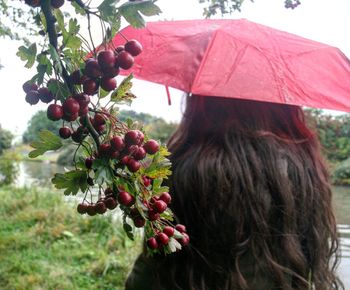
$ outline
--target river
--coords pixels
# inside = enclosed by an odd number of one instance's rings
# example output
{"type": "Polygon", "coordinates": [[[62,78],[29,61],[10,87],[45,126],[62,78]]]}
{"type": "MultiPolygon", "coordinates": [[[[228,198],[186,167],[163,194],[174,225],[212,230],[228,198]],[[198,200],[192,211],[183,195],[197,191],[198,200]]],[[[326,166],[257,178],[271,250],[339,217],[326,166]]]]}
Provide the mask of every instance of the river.
{"type": "MultiPolygon", "coordinates": [[[[345,285],[345,289],[350,289],[350,188],[346,187],[333,187],[334,197],[334,204],[338,225],[338,229],[341,236],[341,250],[342,256],[338,271],[340,277],[345,285]]],[[[17,182],[18,186],[30,185],[49,186],[51,177],[57,172],[64,172],[64,167],[55,164],[38,162],[21,162],[19,168],[19,176],[17,182]]]]}

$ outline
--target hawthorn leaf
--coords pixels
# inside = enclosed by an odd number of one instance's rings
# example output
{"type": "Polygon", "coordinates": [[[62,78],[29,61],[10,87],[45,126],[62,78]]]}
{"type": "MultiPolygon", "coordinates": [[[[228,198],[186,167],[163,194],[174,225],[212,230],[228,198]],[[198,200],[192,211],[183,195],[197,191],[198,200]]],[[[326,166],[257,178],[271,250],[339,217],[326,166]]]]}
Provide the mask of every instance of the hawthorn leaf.
{"type": "Polygon", "coordinates": [[[96,159],[93,163],[93,168],[95,171],[95,179],[96,183],[101,185],[104,182],[108,183],[112,183],[114,175],[112,170],[107,160],[96,159]]]}
{"type": "Polygon", "coordinates": [[[88,176],[87,171],[78,169],[79,170],[74,170],[61,174],[63,173],[56,173],[54,177],[53,179],[52,177],[52,183],[54,184],[57,189],[65,189],[64,194],[67,195],[76,195],[80,189],[83,193],[84,192],[86,191],[88,186],[87,181],[88,176]]]}
{"type": "Polygon", "coordinates": [[[182,247],[180,243],[175,239],[171,237],[168,244],[168,247],[171,252],[176,252],[176,251],[181,249],[182,247]]]}
{"type": "Polygon", "coordinates": [[[28,48],[24,46],[20,46],[16,55],[19,56],[22,61],[27,61],[27,63],[25,65],[26,68],[30,68],[34,65],[36,57],[37,49],[35,42],[28,47],[28,48]]]}
{"type": "Polygon", "coordinates": [[[112,94],[111,97],[111,101],[118,102],[118,103],[124,100],[129,97],[127,94],[131,88],[132,87],[132,83],[131,81],[133,78],[133,74],[130,74],[130,75],[123,79],[122,81],[117,88],[112,94]]]}
{"type": "Polygon", "coordinates": [[[39,132],[38,137],[39,135],[39,140],[35,141],[30,144],[30,145],[35,149],[28,153],[30,158],[35,158],[40,155],[42,155],[47,151],[53,150],[57,150],[63,146],[62,142],[60,138],[56,135],[50,131],[46,130],[42,130],[44,131],[39,132]]]}

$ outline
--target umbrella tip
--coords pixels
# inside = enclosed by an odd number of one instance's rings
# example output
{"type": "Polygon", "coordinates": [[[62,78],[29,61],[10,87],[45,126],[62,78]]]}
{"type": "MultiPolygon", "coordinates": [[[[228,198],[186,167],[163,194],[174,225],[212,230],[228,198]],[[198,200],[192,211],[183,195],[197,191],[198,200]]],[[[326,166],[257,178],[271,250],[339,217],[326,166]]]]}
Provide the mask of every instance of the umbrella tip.
{"type": "Polygon", "coordinates": [[[168,103],[169,107],[171,104],[171,100],[169,88],[167,85],[165,86],[167,95],[168,103]]]}

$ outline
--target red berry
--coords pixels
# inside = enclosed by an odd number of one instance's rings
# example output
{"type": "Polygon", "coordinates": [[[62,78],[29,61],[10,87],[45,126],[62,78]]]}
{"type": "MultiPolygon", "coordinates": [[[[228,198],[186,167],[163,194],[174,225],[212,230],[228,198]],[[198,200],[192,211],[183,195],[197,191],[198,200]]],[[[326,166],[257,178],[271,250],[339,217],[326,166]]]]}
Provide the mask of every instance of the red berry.
{"type": "Polygon", "coordinates": [[[120,152],[118,151],[112,151],[111,153],[111,157],[110,155],[111,159],[118,159],[120,156],[120,152]]]}
{"type": "Polygon", "coordinates": [[[139,145],[143,142],[144,138],[144,134],[141,131],[137,130],[129,130],[125,135],[125,141],[128,146],[133,145],[139,145]]]}
{"type": "Polygon", "coordinates": [[[64,1],[65,0],[51,0],[51,5],[52,7],[57,9],[61,7],[62,5],[63,7],[64,1]]]}
{"type": "Polygon", "coordinates": [[[106,121],[104,116],[105,115],[96,113],[94,116],[93,121],[93,123],[95,126],[104,125],[106,121]]]}
{"type": "Polygon", "coordinates": [[[97,78],[102,76],[102,75],[101,69],[96,59],[91,59],[86,62],[84,72],[85,75],[91,78],[97,78]]]}
{"type": "Polygon", "coordinates": [[[118,202],[123,205],[125,206],[129,206],[133,205],[135,201],[134,197],[127,192],[125,191],[120,191],[118,195],[118,202]]]}
{"type": "Polygon", "coordinates": [[[169,242],[169,237],[164,233],[158,233],[156,237],[158,242],[159,243],[163,245],[167,245],[169,242]]]}
{"type": "Polygon", "coordinates": [[[79,116],[83,116],[87,115],[89,111],[89,107],[87,106],[83,107],[80,107],[78,114],[79,116]]]}
{"type": "Polygon", "coordinates": [[[62,106],[63,107],[64,115],[74,115],[79,113],[80,106],[78,102],[72,97],[68,97],[64,102],[62,106]]]}
{"type": "Polygon", "coordinates": [[[136,40],[129,40],[125,45],[125,51],[129,52],[132,56],[136,56],[140,54],[142,51],[142,45],[136,40]]]}
{"type": "Polygon", "coordinates": [[[185,226],[181,224],[177,224],[175,227],[175,229],[181,233],[185,233],[186,231],[186,227],[185,226]]]}
{"type": "Polygon", "coordinates": [[[125,156],[121,159],[121,163],[124,165],[127,165],[130,160],[131,160],[129,156],[125,156]]]}
{"type": "Polygon", "coordinates": [[[183,246],[187,246],[189,244],[190,240],[189,236],[185,233],[182,233],[183,238],[181,239],[177,239],[178,242],[183,246]]]}
{"type": "Polygon", "coordinates": [[[80,107],[84,107],[88,106],[90,102],[90,98],[87,94],[81,93],[79,94],[77,94],[73,95],[73,98],[78,102],[80,107]]]}
{"type": "Polygon", "coordinates": [[[97,202],[95,206],[96,208],[96,212],[100,214],[104,214],[107,210],[107,208],[104,202],[100,201],[98,202],[97,202]]]}
{"type": "Polygon", "coordinates": [[[30,105],[34,105],[38,103],[39,101],[39,95],[38,91],[37,91],[32,90],[27,93],[25,98],[26,102],[30,104],[30,105]]]}
{"type": "Polygon", "coordinates": [[[92,157],[87,157],[85,160],[85,165],[87,169],[91,169],[93,164],[94,158],[92,157]]]}
{"type": "Polygon", "coordinates": [[[150,210],[148,213],[148,217],[150,221],[155,221],[159,219],[160,218],[160,214],[153,210],[150,210]]]}
{"type": "Polygon", "coordinates": [[[63,116],[63,109],[60,105],[54,104],[52,104],[48,106],[47,111],[47,116],[49,120],[55,121],[60,120],[63,116]]]}
{"type": "Polygon", "coordinates": [[[109,78],[113,78],[118,75],[120,71],[118,67],[109,67],[107,68],[103,68],[103,74],[104,76],[109,78]]]}
{"type": "Polygon", "coordinates": [[[144,148],[140,147],[137,148],[139,149],[135,150],[137,151],[133,153],[133,158],[134,156],[135,160],[141,160],[145,158],[146,154],[146,152],[144,148]]]}
{"type": "Polygon", "coordinates": [[[102,69],[115,66],[116,58],[114,52],[111,50],[103,50],[105,51],[100,51],[97,58],[98,63],[102,69]]]}
{"type": "Polygon", "coordinates": [[[25,0],[25,3],[30,6],[34,8],[37,7],[41,6],[40,5],[40,0],[25,0]]]}
{"type": "Polygon", "coordinates": [[[83,76],[80,70],[75,70],[69,77],[70,82],[73,84],[77,85],[81,85],[82,83],[82,76],[83,76]]]}
{"type": "Polygon", "coordinates": [[[125,51],[121,51],[118,55],[116,62],[116,64],[120,67],[125,70],[129,69],[133,66],[134,62],[134,60],[133,56],[129,53],[125,51]]]}
{"type": "Polygon", "coordinates": [[[161,200],[165,202],[166,204],[170,204],[171,200],[171,196],[168,192],[164,192],[159,196],[159,200],[161,200]]]}
{"type": "Polygon", "coordinates": [[[149,238],[147,241],[147,245],[150,249],[154,249],[154,250],[158,248],[159,246],[157,240],[153,237],[149,238]]]}
{"type": "Polygon", "coordinates": [[[86,211],[89,216],[93,216],[97,214],[96,208],[95,205],[89,204],[91,205],[87,205],[86,211]]]}
{"type": "Polygon", "coordinates": [[[94,126],[95,130],[101,135],[105,133],[106,131],[106,126],[104,125],[100,125],[98,126],[94,126]]]}
{"type": "Polygon", "coordinates": [[[134,159],[129,159],[128,164],[127,162],[127,166],[130,172],[136,172],[140,169],[141,165],[140,162],[139,162],[134,159]]]}
{"type": "Polygon", "coordinates": [[[145,224],[145,219],[144,219],[140,216],[138,216],[133,219],[133,220],[135,227],[140,228],[144,226],[145,224]]]}
{"type": "Polygon", "coordinates": [[[78,204],[77,208],[77,212],[80,214],[85,214],[87,211],[87,205],[83,203],[79,203],[81,204],[78,204]]]}
{"type": "Polygon", "coordinates": [[[117,85],[117,83],[115,79],[113,78],[103,77],[102,76],[100,85],[103,90],[107,91],[111,91],[115,89],[117,85]]]}
{"type": "Polygon", "coordinates": [[[81,143],[84,139],[87,136],[82,133],[84,132],[76,131],[72,133],[71,137],[73,141],[77,143],[81,143]]]}
{"type": "Polygon", "coordinates": [[[22,86],[22,87],[25,93],[27,93],[32,90],[34,90],[34,91],[38,90],[38,86],[34,83],[30,83],[30,81],[25,82],[22,86]]]}
{"type": "Polygon", "coordinates": [[[147,188],[151,183],[151,179],[145,176],[142,177],[143,181],[143,183],[147,188]]]}
{"type": "Polygon", "coordinates": [[[38,90],[40,100],[45,103],[50,103],[54,98],[53,94],[51,93],[47,87],[43,87],[38,90]]]}
{"type": "Polygon", "coordinates": [[[91,79],[88,79],[84,81],[83,85],[83,89],[84,93],[89,94],[87,95],[92,95],[96,94],[98,89],[98,85],[95,80],[91,79]]]}
{"type": "Polygon", "coordinates": [[[108,187],[107,187],[104,192],[106,196],[111,195],[115,194],[114,193],[112,188],[108,187]]]}
{"type": "Polygon", "coordinates": [[[80,114],[76,113],[72,115],[69,115],[64,112],[62,118],[64,120],[68,122],[71,122],[76,120],[79,116],[79,115],[80,114]]]}
{"type": "Polygon", "coordinates": [[[157,141],[156,141],[152,139],[148,140],[143,146],[143,147],[149,155],[150,154],[154,154],[158,151],[160,147],[157,141]]]}
{"type": "Polygon", "coordinates": [[[110,141],[110,143],[113,149],[117,151],[121,151],[125,148],[125,144],[123,138],[120,137],[120,136],[117,136],[113,137],[110,141]]]}
{"type": "Polygon", "coordinates": [[[115,53],[118,54],[126,49],[125,48],[123,45],[121,45],[116,48],[115,49],[115,53]]]}
{"type": "Polygon", "coordinates": [[[61,138],[66,139],[67,139],[71,136],[72,132],[70,128],[68,127],[61,127],[59,130],[59,134],[61,138]]]}
{"type": "Polygon", "coordinates": [[[111,152],[111,148],[110,144],[106,143],[104,143],[99,146],[99,152],[98,150],[99,156],[104,157],[110,157],[111,152]]]}
{"type": "Polygon", "coordinates": [[[109,197],[105,199],[104,202],[107,208],[111,210],[115,209],[116,208],[118,204],[115,198],[111,197],[109,197]]]}
{"type": "Polygon", "coordinates": [[[153,209],[159,213],[163,213],[167,208],[167,204],[163,201],[161,200],[159,200],[155,202],[153,206],[153,209]]]}
{"type": "Polygon", "coordinates": [[[174,228],[169,226],[165,226],[167,227],[164,227],[163,232],[164,233],[169,237],[172,237],[174,234],[174,228]]]}

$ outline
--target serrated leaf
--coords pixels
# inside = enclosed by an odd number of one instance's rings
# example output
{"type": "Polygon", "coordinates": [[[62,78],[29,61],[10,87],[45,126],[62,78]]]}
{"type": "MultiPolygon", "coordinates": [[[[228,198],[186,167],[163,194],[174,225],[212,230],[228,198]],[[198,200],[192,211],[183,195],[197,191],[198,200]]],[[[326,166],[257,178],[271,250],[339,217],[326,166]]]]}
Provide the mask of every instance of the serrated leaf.
{"type": "Polygon", "coordinates": [[[64,16],[60,9],[54,9],[53,11],[57,21],[57,28],[58,26],[57,32],[61,31],[65,31],[64,20],[64,16]]]}
{"type": "Polygon", "coordinates": [[[57,189],[65,189],[64,194],[67,195],[76,195],[80,189],[83,192],[85,192],[88,186],[87,181],[88,176],[87,171],[77,169],[79,170],[74,170],[64,173],[65,174],[60,173],[56,173],[53,179],[52,178],[52,183],[54,184],[57,189]]]}
{"type": "Polygon", "coordinates": [[[86,15],[86,11],[78,4],[77,5],[76,1],[71,1],[71,5],[75,8],[75,12],[78,14],[83,15],[83,16],[86,15]]]}
{"type": "Polygon", "coordinates": [[[103,90],[100,86],[99,93],[99,98],[104,98],[109,95],[110,92],[103,90]]]}
{"type": "Polygon", "coordinates": [[[175,239],[174,238],[170,238],[169,240],[168,247],[171,253],[172,252],[176,252],[176,251],[181,249],[182,247],[180,243],[175,239]]]}
{"type": "Polygon", "coordinates": [[[27,61],[27,63],[25,65],[26,68],[30,68],[34,65],[36,57],[37,49],[35,42],[28,47],[28,48],[24,46],[20,46],[16,55],[19,56],[22,61],[27,61]]]}
{"type": "Polygon", "coordinates": [[[61,139],[58,136],[47,130],[44,130],[38,133],[39,140],[31,143],[30,146],[36,149],[28,153],[30,158],[34,158],[45,153],[46,151],[53,150],[57,150],[63,146],[61,139]]]}
{"type": "MultiPolygon", "coordinates": [[[[52,73],[52,65],[50,61],[46,55],[42,53],[41,53],[37,55],[37,62],[44,67],[45,65],[45,71],[47,75],[51,75],[52,73]]],[[[38,72],[39,72],[38,66],[37,68],[38,72]]],[[[41,69],[40,70],[41,72],[41,69]]]]}
{"type": "Polygon", "coordinates": [[[153,3],[155,2],[151,0],[149,1],[143,1],[127,2],[120,6],[119,9],[120,14],[134,27],[137,28],[141,28],[145,26],[145,21],[142,16],[141,14],[148,16],[158,15],[161,11],[159,7],[153,3]]]}
{"type": "Polygon", "coordinates": [[[53,63],[53,65],[57,73],[60,74],[62,73],[62,67],[59,55],[58,54],[56,49],[50,44],[49,47],[50,56],[51,56],[53,63]]]}
{"type": "Polygon", "coordinates": [[[123,80],[115,91],[112,93],[111,97],[111,101],[116,102],[120,102],[124,99],[125,99],[127,93],[127,91],[128,93],[132,86],[132,84],[131,80],[133,79],[133,75],[131,73],[130,75],[123,79],[123,80]]]}
{"type": "Polygon", "coordinates": [[[112,170],[110,166],[106,160],[96,159],[93,163],[93,168],[95,171],[95,182],[98,184],[102,185],[104,183],[102,182],[111,183],[113,182],[113,178],[114,176],[112,170]]]}

